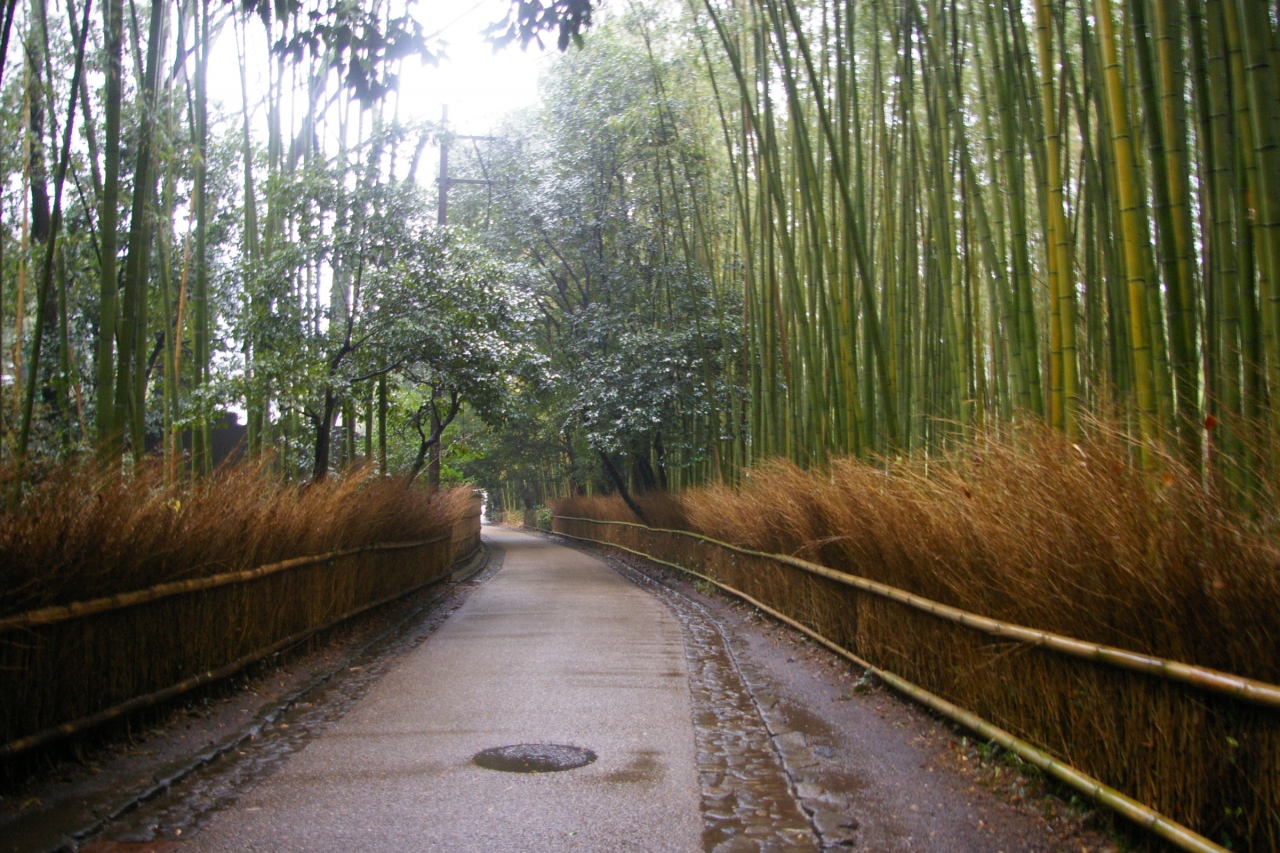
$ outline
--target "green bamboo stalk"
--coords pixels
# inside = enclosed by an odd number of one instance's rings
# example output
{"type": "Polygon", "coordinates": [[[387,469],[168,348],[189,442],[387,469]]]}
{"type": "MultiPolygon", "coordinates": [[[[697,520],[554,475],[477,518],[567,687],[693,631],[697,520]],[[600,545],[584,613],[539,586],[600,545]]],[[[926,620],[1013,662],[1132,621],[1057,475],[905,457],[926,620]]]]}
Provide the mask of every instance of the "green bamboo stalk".
{"type": "Polygon", "coordinates": [[[1052,409],[1054,424],[1070,435],[1077,433],[1078,370],[1075,287],[1067,227],[1064,215],[1061,140],[1058,132],[1054,88],[1052,48],[1052,0],[1040,0],[1037,6],[1037,28],[1046,147],[1049,220],[1050,296],[1053,314],[1050,347],[1059,363],[1050,369],[1056,383],[1060,383],[1054,392],[1052,409]]]}
{"type": "MultiPolygon", "coordinates": [[[[887,434],[892,445],[897,446],[901,440],[896,411],[896,391],[879,320],[879,311],[860,222],[849,185],[847,165],[837,162],[834,166],[840,200],[845,220],[845,237],[852,249],[862,293],[863,308],[868,338],[875,355],[880,386],[882,411],[885,421],[887,434]]],[[[819,89],[813,62],[795,4],[792,0],[782,0],[791,22],[797,50],[800,54],[815,92],[819,89]]],[[[836,156],[837,143],[824,96],[819,95],[814,99],[823,135],[836,156]]],[[[776,18],[780,17],[772,0],[764,0],[776,18]]],[[[780,23],[776,23],[775,28],[780,30],[780,23]]]]}
{"type": "Polygon", "coordinates": [[[96,361],[96,382],[95,439],[100,463],[118,466],[122,450],[122,435],[114,393],[115,376],[114,353],[118,307],[118,288],[116,266],[119,199],[121,86],[123,0],[107,0],[103,4],[103,32],[105,61],[104,118],[105,123],[103,191],[99,209],[99,310],[96,361]]]}
{"type": "MultiPolygon", "coordinates": [[[[1246,66],[1244,84],[1253,139],[1255,205],[1258,212],[1260,259],[1265,270],[1266,288],[1262,293],[1264,310],[1260,312],[1266,355],[1268,387],[1280,390],[1280,154],[1277,150],[1274,124],[1276,109],[1276,88],[1270,63],[1269,45],[1273,35],[1266,4],[1255,0],[1237,0],[1240,41],[1246,66]]],[[[1280,423],[1280,406],[1270,406],[1273,429],[1280,423]]]]}
{"type": "Polygon", "coordinates": [[[1138,219],[1137,183],[1132,169],[1133,149],[1123,85],[1120,74],[1110,0],[1094,0],[1102,67],[1107,94],[1124,239],[1124,255],[1129,294],[1130,328],[1143,464],[1150,465],[1153,460],[1150,449],[1157,438],[1158,416],[1156,406],[1145,279],[1146,267],[1138,219]]]}
{"type": "MultiPolygon", "coordinates": [[[[1175,223],[1179,215],[1189,216],[1185,184],[1172,174],[1180,165],[1180,159],[1170,165],[1165,136],[1170,129],[1186,131],[1175,119],[1162,120],[1157,63],[1150,45],[1146,6],[1147,0],[1131,0],[1130,7],[1133,25],[1148,154],[1151,165],[1151,186],[1157,231],[1161,275],[1168,295],[1169,349],[1176,386],[1177,428],[1188,464],[1199,465],[1198,370],[1194,353],[1194,322],[1186,310],[1192,285],[1190,260],[1180,261],[1192,249],[1180,246],[1180,238],[1186,237],[1175,223]],[[1175,186],[1185,195],[1181,201],[1175,201],[1170,191],[1175,186]],[[1174,207],[1179,204],[1183,205],[1181,212],[1174,207]]],[[[1165,85],[1174,85],[1171,72],[1165,85]]],[[[1183,142],[1175,147],[1180,153],[1183,142]]]]}
{"type": "MultiPolygon", "coordinates": [[[[194,381],[197,391],[206,388],[210,378],[210,334],[211,328],[208,291],[208,231],[210,211],[208,196],[208,112],[207,81],[210,44],[210,19],[209,0],[198,0],[196,21],[195,124],[195,183],[193,192],[195,209],[195,280],[192,300],[194,381]]],[[[193,431],[192,467],[195,477],[203,477],[212,470],[212,453],[209,421],[205,411],[199,411],[193,431]]]]}
{"type": "MultiPolygon", "coordinates": [[[[1023,373],[1026,377],[1023,407],[1039,417],[1045,414],[1041,377],[1037,318],[1032,294],[1031,269],[1028,247],[1030,240],[1026,230],[1027,216],[1025,208],[1026,190],[1023,159],[1018,155],[1016,109],[1010,64],[1011,51],[1005,37],[998,51],[993,47],[991,51],[998,89],[1000,106],[999,112],[1002,141],[1001,153],[1008,185],[1013,263],[1012,289],[1019,316],[1018,329],[1022,337],[1021,348],[1024,361],[1023,373]],[[1003,56],[1003,64],[996,58],[1003,56]]],[[[987,5],[987,27],[989,38],[994,39],[996,31],[1005,33],[1004,16],[998,14],[999,6],[992,0],[987,5]]]]}

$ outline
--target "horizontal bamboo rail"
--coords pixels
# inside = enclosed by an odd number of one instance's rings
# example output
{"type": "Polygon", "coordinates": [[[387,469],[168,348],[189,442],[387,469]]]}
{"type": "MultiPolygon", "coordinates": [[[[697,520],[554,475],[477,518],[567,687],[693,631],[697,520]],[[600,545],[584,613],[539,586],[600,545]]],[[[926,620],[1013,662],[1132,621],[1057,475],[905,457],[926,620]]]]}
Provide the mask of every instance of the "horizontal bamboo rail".
{"type": "Polygon", "coordinates": [[[358,614],[430,584],[448,583],[460,556],[475,554],[480,545],[481,516],[474,504],[437,535],[414,541],[373,543],[201,577],[158,584],[148,588],[0,617],[0,760],[169,699],[234,672],[358,614]]]}
{"type": "Polygon", "coordinates": [[[659,528],[628,522],[561,516],[553,516],[558,519],[631,527],[654,532],[683,536],[705,542],[747,556],[775,561],[865,592],[889,599],[935,616],[993,636],[1015,640],[1061,653],[1185,684],[1269,708],[1280,709],[1280,686],[1217,670],[1084,641],[1058,634],[1002,622],[940,603],[876,581],[838,571],[795,557],[751,550],[692,532],[659,528]]]}
{"type": "MultiPolygon", "coordinates": [[[[65,605],[54,605],[0,618],[0,632],[55,623],[145,603],[174,595],[205,590],[228,584],[250,581],[279,572],[370,552],[412,549],[448,540],[454,536],[452,532],[428,539],[390,543],[380,543],[290,559],[250,569],[223,573],[184,581],[162,583],[148,588],[65,605]]],[[[464,521],[480,515],[464,516],[464,521]]]]}
{"type": "MultiPolygon", "coordinates": [[[[231,676],[254,663],[305,641],[315,635],[371,610],[443,581],[450,576],[446,575],[433,578],[409,588],[361,606],[323,624],[308,628],[217,668],[196,674],[160,690],[134,697],[124,702],[90,715],[0,745],[0,760],[65,737],[71,736],[143,709],[155,706],[204,685],[231,676]]],[[[386,544],[332,553],[321,558],[302,558],[261,567],[274,571],[322,562],[326,559],[377,550],[391,550],[386,544]]],[[[400,548],[410,548],[452,539],[453,533],[441,537],[409,543],[393,543],[400,548]]],[[[258,570],[213,576],[209,580],[248,574],[238,580],[251,580],[269,573],[258,570]]],[[[478,544],[464,559],[473,559],[482,546],[478,544]]],[[[129,602],[120,606],[156,599],[149,598],[129,602]]],[[[224,584],[235,582],[235,578],[220,581],[224,584]]],[[[458,584],[460,579],[449,582],[450,588],[458,584]]],[[[87,615],[78,611],[72,616],[87,615]]]]}
{"type": "Polygon", "coordinates": [[[149,588],[65,605],[56,605],[29,611],[0,619],[0,632],[40,625],[47,625],[153,601],[174,595],[205,590],[232,583],[246,582],[279,572],[369,552],[408,549],[445,541],[451,534],[430,539],[401,543],[382,543],[350,549],[336,550],[325,554],[294,558],[251,569],[230,572],[184,581],[162,583],[149,588]]]}
{"type": "MultiPolygon", "coordinates": [[[[1086,796],[1182,849],[1196,853],[1227,853],[1226,849],[1149,807],[1051,755],[1035,745],[887,670],[883,670],[840,646],[802,623],[780,612],[749,595],[708,576],[682,566],[618,544],[557,532],[560,536],[615,548],[699,578],[736,597],[801,632],[835,653],[872,673],[894,689],[997,744],[1086,796]]],[[[556,516],[568,520],[627,525],[657,532],[680,533],[684,531],[661,530],[623,522],[556,516]]],[[[752,552],[694,534],[688,534],[712,543],[755,556],[776,557],[760,552],[752,552]]]]}

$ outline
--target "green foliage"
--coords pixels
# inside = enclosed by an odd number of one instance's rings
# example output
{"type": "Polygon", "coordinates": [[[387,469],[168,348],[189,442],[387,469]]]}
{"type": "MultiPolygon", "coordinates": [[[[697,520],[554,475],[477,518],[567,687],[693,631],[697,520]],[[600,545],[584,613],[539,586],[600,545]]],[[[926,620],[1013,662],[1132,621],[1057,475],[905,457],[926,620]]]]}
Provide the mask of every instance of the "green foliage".
{"type": "Polygon", "coordinates": [[[583,45],[582,33],[591,26],[593,10],[603,0],[513,0],[512,7],[504,21],[496,23],[489,28],[488,33],[497,46],[502,46],[518,40],[524,50],[532,41],[542,47],[541,32],[557,30],[557,45],[560,51],[566,51],[571,40],[580,49],[583,45]]]}
{"type": "MultiPolygon", "coordinates": [[[[384,121],[382,100],[396,87],[399,63],[414,56],[433,61],[442,46],[409,15],[346,3],[252,2],[223,15],[216,4],[166,8],[162,27],[123,26],[121,86],[98,86],[110,68],[109,51],[89,51],[89,88],[71,99],[69,58],[75,51],[65,3],[50,0],[46,28],[31,29],[32,9],[19,8],[18,28],[33,59],[25,68],[11,60],[2,90],[4,133],[0,170],[6,177],[0,200],[0,374],[0,456],[12,440],[25,356],[31,349],[45,207],[65,105],[73,100],[79,110],[50,307],[46,313],[31,445],[32,456],[67,455],[96,444],[105,462],[163,452],[167,477],[178,478],[188,463],[184,446],[203,454],[210,424],[224,408],[248,413],[247,451],[254,456],[275,449],[286,474],[319,476],[374,450],[376,385],[386,380],[393,426],[397,407],[413,406],[419,421],[428,418],[422,401],[446,402],[496,423],[506,417],[513,388],[542,384],[542,360],[524,344],[531,305],[511,284],[512,273],[475,240],[434,226],[433,199],[416,185],[417,157],[437,127],[384,121]],[[220,33],[224,42],[234,36],[245,66],[269,64],[265,91],[249,91],[243,114],[220,112],[207,96],[208,54],[220,33]],[[135,222],[133,196],[154,182],[156,196],[146,222],[135,222]],[[153,99],[142,97],[143,69],[153,52],[161,72],[153,99]],[[119,377],[135,349],[145,378],[119,377]],[[103,277],[127,284],[111,305],[104,294],[103,277]],[[144,265],[138,277],[126,261],[136,241],[144,265]],[[264,42],[270,52],[255,58],[242,52],[264,42]],[[114,240],[104,241],[96,228],[111,221],[114,240]],[[132,430],[134,406],[141,410],[143,430],[132,430]],[[150,171],[139,177],[143,154],[149,155],[150,171]],[[117,385],[130,399],[113,400],[117,385]]],[[[104,22],[93,17],[89,43],[102,43],[104,22]]],[[[399,434],[420,450],[422,437],[412,429],[399,434]]],[[[197,458],[189,471],[201,475],[206,463],[197,458]]],[[[144,23],[150,9],[131,13],[144,23]]]]}
{"type": "Polygon", "coordinates": [[[395,17],[384,16],[375,8],[364,4],[335,1],[316,3],[309,9],[301,0],[241,0],[240,7],[246,13],[256,13],[269,29],[274,18],[295,23],[288,35],[281,35],[271,47],[275,53],[289,57],[296,63],[305,59],[318,60],[336,73],[341,83],[365,106],[382,99],[398,86],[397,61],[412,56],[435,64],[444,48],[408,13],[395,17]]]}
{"type": "Polygon", "coordinates": [[[706,477],[734,398],[743,392],[734,369],[740,339],[741,293],[726,282],[733,265],[711,245],[695,243],[694,221],[718,220],[727,200],[714,187],[715,154],[707,148],[701,112],[706,83],[688,62],[687,45],[674,27],[658,33],[652,14],[634,13],[599,26],[583,50],[561,57],[544,81],[544,107],[511,123],[486,168],[506,187],[489,210],[487,240],[518,267],[515,281],[538,312],[532,327],[549,372],[546,389],[520,428],[521,436],[538,435],[539,450],[512,440],[504,471],[522,480],[516,491],[531,490],[530,503],[542,503],[546,486],[567,473],[570,489],[604,487],[598,454],[620,459],[640,490],[706,477]],[[513,457],[525,452],[525,468],[513,457]]]}

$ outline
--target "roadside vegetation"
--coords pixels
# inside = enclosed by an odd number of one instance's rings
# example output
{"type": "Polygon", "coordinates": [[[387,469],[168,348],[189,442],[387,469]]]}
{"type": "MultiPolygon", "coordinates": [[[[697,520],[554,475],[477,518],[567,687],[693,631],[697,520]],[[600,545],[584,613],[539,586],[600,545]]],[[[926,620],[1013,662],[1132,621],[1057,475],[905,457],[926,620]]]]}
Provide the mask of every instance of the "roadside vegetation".
{"type": "MultiPolygon", "coordinates": [[[[1008,731],[1231,850],[1273,850],[1280,830],[1274,807],[1278,781],[1274,706],[1065,655],[1007,635],[995,637],[826,577],[654,528],[686,530],[753,551],[792,555],[1000,622],[1201,666],[1275,685],[1280,637],[1275,618],[1280,558],[1273,533],[1234,509],[1175,458],[1163,458],[1159,477],[1135,467],[1128,442],[1102,432],[1071,441],[1046,426],[917,461],[840,459],[808,472],[787,461],[764,463],[745,472],[739,485],[712,484],[675,494],[651,493],[553,499],[554,530],[628,549],[715,579],[877,667],[1008,731]],[[626,525],[603,525],[574,519],[606,519],[626,525]]],[[[1165,849],[1135,832],[1136,849],[1165,849]]]]}
{"type": "MultiPolygon", "coordinates": [[[[437,225],[434,194],[419,176],[424,147],[450,139],[443,123],[398,120],[397,78],[406,62],[438,61],[445,46],[397,5],[302,4],[18,0],[0,5],[0,369],[0,612],[9,613],[373,543],[427,538],[451,531],[465,498],[439,490],[464,479],[439,453],[445,430],[502,424],[512,407],[515,388],[539,388],[541,361],[527,339],[532,306],[513,284],[513,269],[475,234],[437,225]],[[244,103],[230,106],[210,98],[211,82],[237,79],[244,103]],[[213,56],[230,54],[239,62],[212,68],[213,56]]],[[[511,18],[505,38],[524,39],[558,23],[511,18]]]]}
{"type": "MultiPolygon", "coordinates": [[[[447,582],[453,562],[479,546],[472,492],[439,453],[446,429],[503,423],[519,390],[539,388],[541,360],[528,341],[533,307],[515,285],[511,266],[474,233],[438,225],[433,191],[417,175],[427,143],[448,144],[451,130],[442,123],[399,118],[397,80],[406,62],[438,61],[445,44],[408,14],[411,3],[365,4],[88,0],[13,0],[0,5],[0,525],[0,675],[0,758],[11,758],[189,692],[425,585],[447,582]],[[139,593],[96,605],[23,618],[24,611],[118,595],[139,593]],[[265,567],[273,571],[185,587],[175,583],[265,567]],[[242,102],[223,104],[212,94],[238,81],[242,102]]],[[[506,35],[521,40],[559,23],[510,18],[506,35]]]]}
{"type": "MultiPolygon", "coordinates": [[[[1280,681],[1280,626],[1273,615],[1280,596],[1280,549],[1273,534],[1235,514],[1189,469],[1173,458],[1162,459],[1163,474],[1155,481],[1132,466],[1129,448],[1115,436],[1093,435],[1072,443],[1044,429],[994,441],[978,441],[952,454],[924,461],[871,464],[845,458],[820,471],[804,471],[785,460],[750,469],[737,487],[713,485],[672,495],[642,495],[635,497],[652,526],[689,530],[753,550],[792,555],[893,586],[984,616],[1099,643],[1216,668],[1273,683],[1280,681]]],[[[637,521],[617,495],[552,501],[556,515],[637,521]]]]}
{"type": "Polygon", "coordinates": [[[464,516],[474,512],[470,488],[431,490],[410,487],[404,477],[384,478],[368,467],[311,485],[284,482],[266,463],[225,469],[193,486],[164,486],[164,472],[157,463],[124,480],[89,465],[59,467],[30,489],[21,512],[0,514],[0,616],[51,605],[83,601],[172,582],[249,569],[286,560],[372,545],[444,538],[443,550],[464,516]]]}
{"type": "MultiPolygon", "coordinates": [[[[506,508],[550,506],[559,514],[687,529],[767,552],[794,554],[991,618],[1276,682],[1280,643],[1277,524],[1280,235],[1274,9],[1257,0],[1038,0],[1018,3],[691,0],[617,8],[547,75],[545,108],[524,120],[520,186],[545,186],[534,201],[511,192],[492,229],[524,235],[506,249],[530,266],[549,387],[517,437],[502,433],[480,479],[506,508]]],[[[1029,739],[1232,849],[1272,850],[1279,842],[1274,712],[983,639],[954,626],[756,561],[718,556],[679,537],[565,521],[556,528],[703,567],[871,661],[1029,739]]]]}

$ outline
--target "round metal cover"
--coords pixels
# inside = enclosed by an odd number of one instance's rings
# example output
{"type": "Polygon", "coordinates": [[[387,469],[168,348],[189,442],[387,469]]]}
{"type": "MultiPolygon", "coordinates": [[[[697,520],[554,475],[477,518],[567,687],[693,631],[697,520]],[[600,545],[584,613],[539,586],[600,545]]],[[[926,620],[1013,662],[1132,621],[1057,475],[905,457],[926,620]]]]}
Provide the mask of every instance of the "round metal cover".
{"type": "Polygon", "coordinates": [[[476,765],[488,769],[508,772],[527,773],[536,773],[562,771],[582,767],[595,761],[597,757],[592,750],[574,746],[555,744],[517,744],[487,749],[475,755],[473,760],[476,765]]]}

